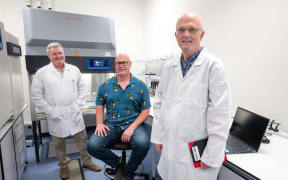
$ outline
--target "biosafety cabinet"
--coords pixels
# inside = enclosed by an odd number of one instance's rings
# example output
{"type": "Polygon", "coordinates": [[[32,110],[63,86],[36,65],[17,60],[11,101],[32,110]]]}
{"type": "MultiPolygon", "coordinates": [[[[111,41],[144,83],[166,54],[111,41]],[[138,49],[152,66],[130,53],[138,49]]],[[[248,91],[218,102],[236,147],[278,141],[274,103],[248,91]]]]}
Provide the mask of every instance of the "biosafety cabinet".
{"type": "MultiPolygon", "coordinates": [[[[26,66],[29,76],[29,86],[30,88],[36,71],[42,67],[50,63],[46,50],[47,45],[52,42],[58,42],[64,47],[65,61],[78,67],[82,74],[86,89],[86,102],[82,109],[84,120],[86,127],[94,126],[96,125],[95,116],[95,105],[96,93],[99,85],[112,75],[115,71],[116,41],[115,37],[114,20],[108,17],[95,16],[47,10],[30,8],[24,8],[23,13],[24,32],[26,51],[25,58],[26,62],[26,66]]],[[[38,110],[32,102],[30,106],[32,121],[32,130],[34,138],[36,161],[39,161],[39,144],[41,144],[41,138],[39,141],[37,133],[39,135],[48,133],[48,125],[46,115],[38,110]]]]}
{"type": "MultiPolygon", "coordinates": [[[[86,105],[90,108],[93,104],[95,107],[95,100],[98,86],[108,78],[112,76],[115,70],[116,42],[114,24],[114,20],[108,17],[95,16],[47,10],[30,8],[25,8],[23,12],[24,31],[26,51],[25,57],[26,61],[26,66],[29,76],[29,86],[30,88],[36,71],[42,67],[50,63],[46,50],[47,45],[52,42],[58,42],[64,47],[65,61],[78,67],[82,74],[87,92],[86,95],[86,105]]],[[[35,129],[37,120],[41,119],[40,129],[42,133],[48,133],[48,127],[46,119],[46,115],[41,114],[35,106],[31,102],[32,129],[35,129]]],[[[83,113],[84,117],[84,122],[86,126],[95,126],[95,113],[90,115],[90,109],[89,112],[86,116],[85,110],[83,113]]],[[[37,138],[33,140],[37,143],[37,138]]],[[[36,144],[36,149],[39,149],[36,144]]]]}
{"type": "Polygon", "coordinates": [[[23,113],[27,107],[24,103],[24,99],[22,79],[21,61],[20,56],[22,55],[21,50],[18,39],[10,33],[6,32],[4,28],[4,24],[0,21],[0,81],[1,85],[0,100],[0,157],[1,161],[0,166],[0,180],[20,180],[25,167],[27,158],[25,141],[24,126],[24,118],[23,113]]]}
{"type": "Polygon", "coordinates": [[[104,73],[115,72],[114,64],[114,60],[116,53],[116,45],[114,25],[113,19],[105,17],[85,15],[55,11],[51,11],[40,9],[27,8],[23,10],[24,31],[26,48],[26,63],[28,74],[34,74],[37,70],[50,62],[47,56],[46,48],[49,43],[54,42],[58,42],[63,46],[67,62],[76,66],[80,69],[82,73],[104,73]]]}

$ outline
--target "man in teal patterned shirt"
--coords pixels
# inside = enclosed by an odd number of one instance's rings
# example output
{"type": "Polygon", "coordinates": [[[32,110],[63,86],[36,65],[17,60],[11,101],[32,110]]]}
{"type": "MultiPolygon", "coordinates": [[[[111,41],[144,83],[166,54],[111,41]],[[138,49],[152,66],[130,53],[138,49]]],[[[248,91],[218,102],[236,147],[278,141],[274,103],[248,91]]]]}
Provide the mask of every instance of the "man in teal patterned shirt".
{"type": "Polygon", "coordinates": [[[115,63],[116,75],[102,83],[99,88],[96,100],[96,122],[97,124],[95,132],[88,141],[88,152],[94,157],[103,161],[107,164],[111,166],[111,168],[106,168],[104,172],[110,179],[121,180],[123,175],[119,169],[119,157],[108,148],[109,145],[116,142],[121,139],[122,142],[129,143],[131,144],[132,148],[131,156],[126,167],[127,171],[125,174],[125,179],[133,179],[133,174],[145,157],[149,149],[150,145],[149,139],[144,127],[143,123],[149,114],[151,105],[147,86],[140,80],[135,77],[129,72],[132,64],[128,55],[124,54],[120,54],[116,56],[115,63]],[[104,108],[106,106],[106,117],[104,120],[104,108]]]}

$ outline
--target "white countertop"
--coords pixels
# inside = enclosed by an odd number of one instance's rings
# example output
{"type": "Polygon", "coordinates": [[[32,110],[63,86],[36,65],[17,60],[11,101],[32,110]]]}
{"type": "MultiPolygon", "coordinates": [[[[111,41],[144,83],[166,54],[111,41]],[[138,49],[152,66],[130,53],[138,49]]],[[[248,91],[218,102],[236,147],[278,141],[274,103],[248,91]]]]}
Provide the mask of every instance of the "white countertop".
{"type": "MultiPolygon", "coordinates": [[[[273,132],[272,136],[267,136],[270,140],[270,144],[261,144],[259,151],[256,153],[237,154],[233,154],[227,155],[228,160],[253,175],[263,180],[273,180],[277,179],[282,180],[288,179],[288,170],[287,166],[288,158],[288,134],[283,132],[276,132],[278,133],[273,132]]],[[[150,114],[153,118],[154,114],[153,109],[154,97],[150,97],[151,105],[150,114]]],[[[152,119],[150,123],[152,124],[152,119]]]]}
{"type": "Polygon", "coordinates": [[[262,143],[258,152],[259,153],[236,154],[227,155],[228,160],[250,173],[262,180],[272,180],[277,179],[281,180],[288,179],[288,170],[287,166],[288,158],[288,139],[285,137],[285,133],[280,133],[279,135],[275,134],[271,136],[267,136],[270,140],[270,144],[264,144],[262,143]]]}

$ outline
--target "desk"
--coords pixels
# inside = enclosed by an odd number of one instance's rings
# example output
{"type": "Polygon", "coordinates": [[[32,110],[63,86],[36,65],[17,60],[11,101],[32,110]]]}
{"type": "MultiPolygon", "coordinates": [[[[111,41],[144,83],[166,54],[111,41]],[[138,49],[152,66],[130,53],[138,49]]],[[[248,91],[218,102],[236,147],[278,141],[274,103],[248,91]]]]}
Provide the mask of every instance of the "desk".
{"type": "MultiPolygon", "coordinates": [[[[234,154],[227,155],[228,161],[223,166],[220,172],[220,176],[218,180],[241,180],[246,179],[245,177],[250,175],[249,173],[258,178],[262,180],[273,180],[277,179],[282,180],[287,179],[288,173],[287,174],[288,150],[287,152],[288,146],[288,133],[285,137],[275,134],[267,137],[270,139],[270,144],[264,144],[262,143],[258,152],[258,153],[234,154]],[[236,172],[227,172],[226,168],[230,163],[230,162],[234,164],[234,169],[236,169],[236,172]],[[242,168],[245,172],[246,176],[242,177],[235,175],[241,172],[243,173],[242,168]],[[234,177],[233,179],[230,177],[234,177]]],[[[152,151],[152,179],[155,179],[155,169],[156,165],[155,158],[155,148],[152,151]]],[[[246,178],[248,179],[253,179],[255,178],[246,178]]]]}
{"type": "MultiPolygon", "coordinates": [[[[280,132],[274,134],[271,136],[267,136],[270,140],[270,144],[264,144],[262,143],[258,152],[258,153],[234,154],[227,155],[228,160],[237,166],[243,169],[249,173],[261,179],[261,180],[288,179],[287,176],[288,176],[287,167],[286,163],[288,162],[288,134],[280,132]]],[[[155,166],[156,168],[155,159],[155,155],[156,153],[153,147],[152,154],[152,179],[155,179],[155,166]]],[[[150,110],[150,114],[153,118],[153,108],[151,112],[150,110]]],[[[151,98],[151,103],[153,103],[153,98],[151,98]]],[[[150,123],[152,124],[152,119],[150,123]]]]}
{"type": "Polygon", "coordinates": [[[277,134],[273,134],[272,136],[267,136],[270,140],[270,144],[264,144],[262,143],[258,152],[259,153],[236,154],[232,154],[227,156],[228,160],[250,173],[262,180],[286,179],[288,175],[287,171],[288,153],[287,148],[288,150],[288,138],[287,140],[288,135],[284,133],[277,134]]]}
{"type": "MultiPolygon", "coordinates": [[[[32,129],[34,141],[34,148],[35,152],[36,162],[40,162],[39,152],[40,144],[42,144],[42,138],[41,133],[42,135],[41,126],[41,122],[42,120],[46,121],[46,115],[41,113],[36,113],[32,119],[32,129]]],[[[86,106],[81,107],[81,109],[83,116],[84,122],[86,127],[95,126],[96,126],[96,121],[95,102],[93,106],[92,106],[88,104],[89,105],[88,107],[86,102],[86,106]],[[90,118],[93,118],[93,122],[95,122],[94,124],[89,123],[89,121],[85,122],[86,118],[88,120],[92,119],[90,118]]],[[[151,126],[152,126],[152,119],[154,119],[150,116],[145,122],[146,123],[151,126]]],[[[104,118],[105,118],[106,110],[105,110],[104,114],[104,118]]],[[[154,176],[152,177],[155,177],[155,171],[152,172],[154,172],[154,176]]],[[[152,167],[156,165],[154,163],[152,167]]]]}

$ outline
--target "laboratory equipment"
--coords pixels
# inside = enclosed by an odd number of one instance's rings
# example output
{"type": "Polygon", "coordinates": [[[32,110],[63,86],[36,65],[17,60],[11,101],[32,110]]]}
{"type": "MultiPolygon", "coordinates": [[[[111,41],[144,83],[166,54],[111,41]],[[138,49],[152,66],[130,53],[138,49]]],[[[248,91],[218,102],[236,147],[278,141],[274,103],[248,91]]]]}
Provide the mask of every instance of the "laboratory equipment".
{"type": "Polygon", "coordinates": [[[64,48],[66,58],[66,62],[75,65],[80,69],[82,73],[111,73],[115,72],[114,61],[116,54],[116,48],[114,24],[114,20],[106,17],[84,15],[38,9],[28,8],[23,10],[24,26],[26,50],[26,65],[29,74],[33,74],[41,67],[49,63],[49,60],[47,56],[46,47],[50,42],[59,42],[64,48]]]}
{"type": "Polygon", "coordinates": [[[4,24],[0,21],[0,77],[1,88],[0,99],[1,99],[0,104],[0,148],[1,170],[0,175],[1,179],[7,180],[11,179],[16,180],[20,180],[26,164],[27,155],[26,151],[24,129],[24,118],[23,113],[27,107],[24,103],[24,97],[22,80],[21,55],[21,48],[19,44],[19,40],[14,36],[8,32],[4,28],[4,24]]]}
{"type": "MultiPolygon", "coordinates": [[[[113,19],[105,17],[85,15],[47,10],[30,8],[23,9],[24,30],[26,50],[26,66],[29,76],[29,88],[31,86],[34,75],[38,69],[50,63],[46,50],[47,45],[52,42],[59,42],[64,48],[65,58],[67,63],[75,65],[80,69],[86,88],[86,104],[81,107],[86,127],[92,126],[96,126],[95,115],[95,102],[98,86],[108,78],[115,72],[115,66],[116,46],[114,24],[113,19]]],[[[34,137],[36,160],[39,161],[39,142],[41,145],[41,135],[48,132],[48,125],[46,119],[46,115],[38,111],[32,103],[30,104],[32,121],[32,129],[34,137]],[[40,134],[40,140],[37,138],[40,134]]]]}
{"type": "Polygon", "coordinates": [[[5,38],[6,33],[4,29],[4,24],[0,22],[0,60],[1,58],[0,65],[0,77],[1,75],[0,81],[1,87],[0,100],[1,98],[0,105],[0,127],[1,127],[10,119],[14,116],[13,109],[12,91],[10,71],[10,64],[9,59],[7,54],[6,41],[6,36],[5,38]]]}

